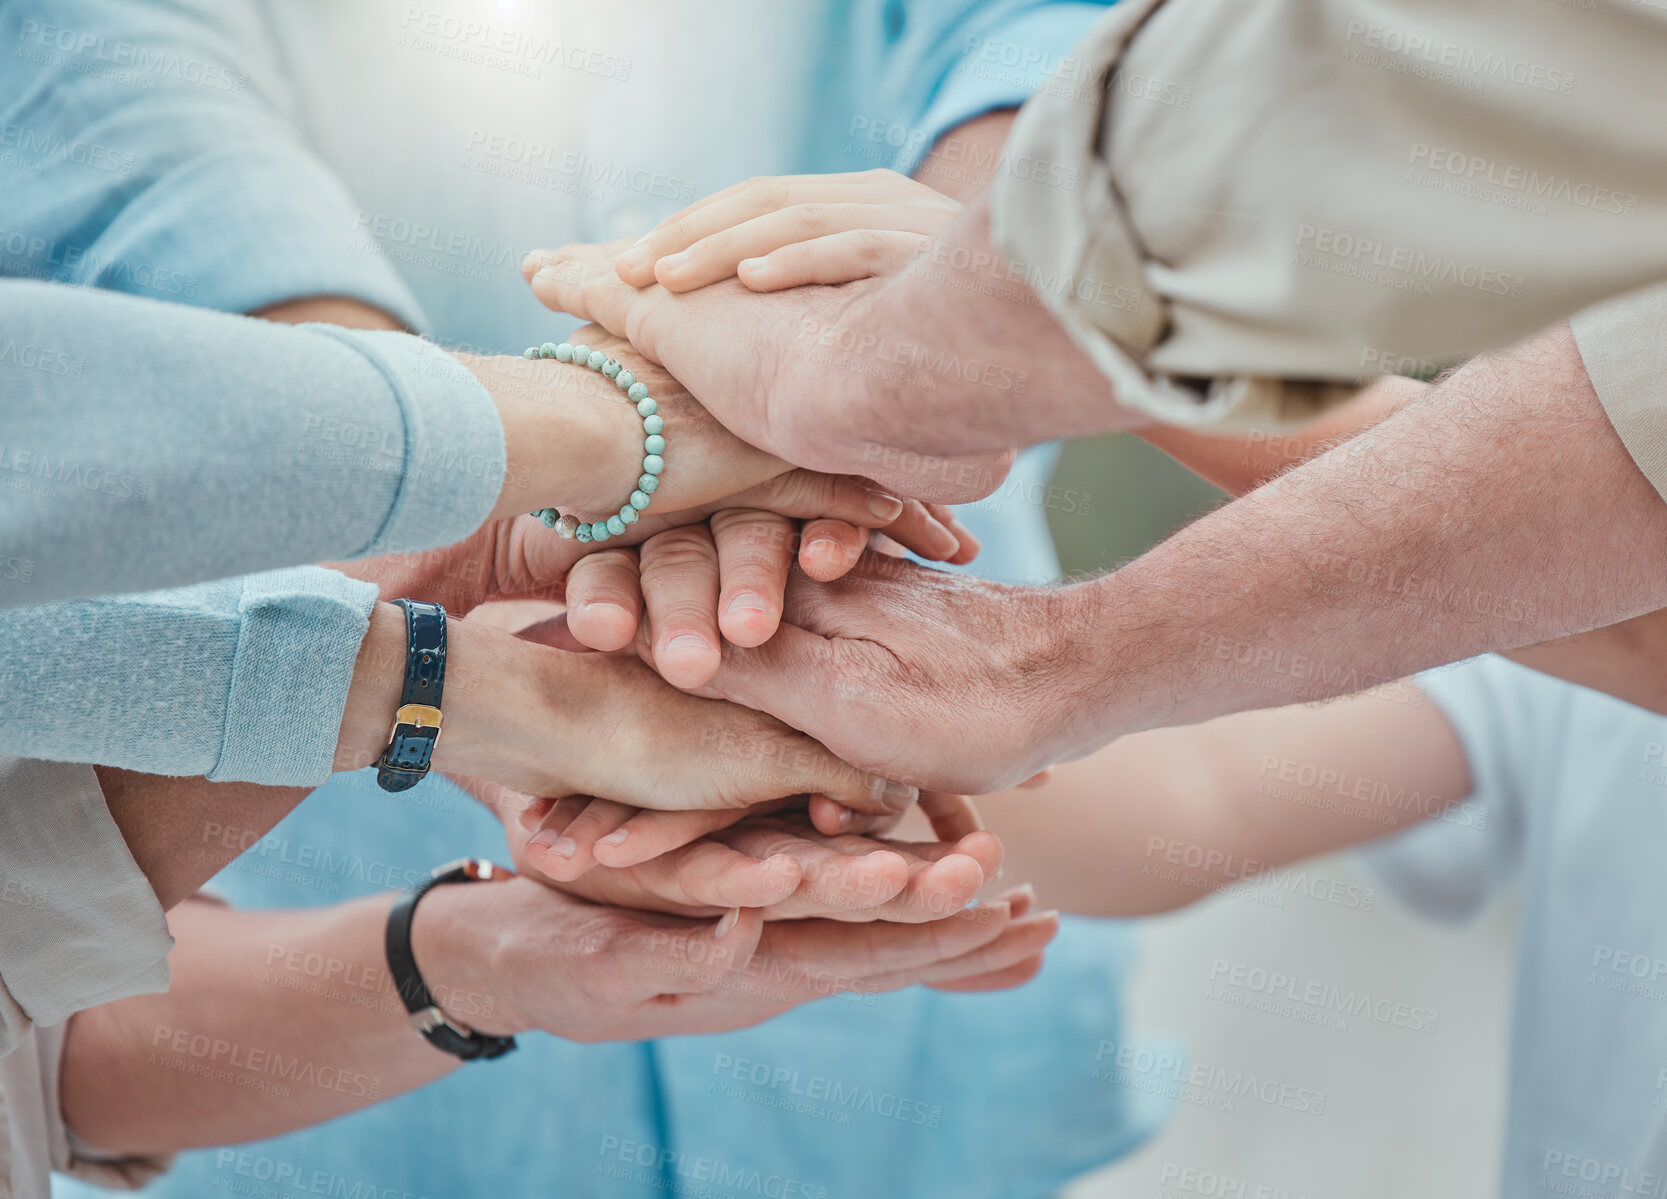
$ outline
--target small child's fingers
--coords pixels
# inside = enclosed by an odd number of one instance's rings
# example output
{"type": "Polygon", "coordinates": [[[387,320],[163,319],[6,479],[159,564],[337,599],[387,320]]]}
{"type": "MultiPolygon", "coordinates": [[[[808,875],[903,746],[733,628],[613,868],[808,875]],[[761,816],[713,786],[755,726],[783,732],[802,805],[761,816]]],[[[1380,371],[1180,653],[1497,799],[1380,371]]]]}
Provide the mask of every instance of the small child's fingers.
{"type": "Polygon", "coordinates": [[[681,252],[707,236],[782,209],[805,203],[858,203],[874,205],[899,202],[942,206],[952,213],[960,207],[930,187],[886,168],[842,174],[763,177],[748,179],[700,200],[666,218],[616,258],[615,270],[622,281],[638,288],[655,282],[655,267],[661,257],[681,252]]]}
{"type": "Polygon", "coordinates": [[[916,233],[867,228],[844,231],[784,246],[761,256],[747,258],[737,262],[736,273],[745,287],[761,293],[811,284],[839,284],[867,278],[901,273],[933,244],[934,238],[916,233]]]}
{"type": "Polygon", "coordinates": [[[902,250],[928,243],[953,219],[954,209],[934,204],[903,203],[893,204],[822,202],[797,204],[709,233],[684,249],[661,258],[654,266],[654,279],[671,292],[689,291],[734,276],[742,261],[756,261],[784,247],[842,236],[844,257],[867,269],[849,279],[893,272],[913,258],[902,250]],[[885,234],[909,234],[908,240],[889,238],[885,234]]]}
{"type": "Polygon", "coordinates": [[[748,809],[641,811],[598,840],[592,854],[601,865],[616,868],[626,868],[644,863],[730,825],[750,814],[748,809]]]}
{"type": "Polygon", "coordinates": [[[568,882],[581,878],[596,862],[592,852],[598,839],[612,832],[638,812],[638,808],[603,799],[592,799],[567,825],[558,838],[551,842],[537,863],[540,871],[555,881],[568,882]]]}

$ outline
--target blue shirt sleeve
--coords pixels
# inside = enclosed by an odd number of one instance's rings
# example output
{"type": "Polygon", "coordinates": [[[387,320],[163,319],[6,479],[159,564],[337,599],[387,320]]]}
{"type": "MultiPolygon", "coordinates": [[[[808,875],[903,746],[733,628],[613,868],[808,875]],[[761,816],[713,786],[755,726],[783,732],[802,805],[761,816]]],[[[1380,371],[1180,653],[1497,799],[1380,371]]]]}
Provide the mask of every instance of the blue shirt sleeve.
{"type": "Polygon", "coordinates": [[[845,102],[828,115],[842,127],[823,129],[830,144],[841,144],[847,170],[885,166],[911,174],[944,133],[991,110],[1018,107],[1052,77],[1069,78],[1073,67],[1070,53],[1114,0],[858,0],[848,11],[845,33],[853,52],[841,78],[845,102]]]}
{"type": "Polygon", "coordinates": [[[451,544],[479,528],[497,502],[505,471],[503,432],[491,396],[470,371],[450,355],[414,335],[280,324],[60,285],[0,281],[0,389],[7,415],[0,429],[0,607],[192,583],[253,571],[388,552],[413,552],[451,544]]]}
{"type": "Polygon", "coordinates": [[[0,275],[79,284],[233,312],[252,312],[282,301],[326,294],[363,301],[417,330],[424,318],[410,291],[362,230],[362,216],[343,185],[305,146],[288,118],[293,107],[286,76],[257,8],[248,0],[23,0],[0,6],[0,176],[7,201],[0,215],[0,275]]]}

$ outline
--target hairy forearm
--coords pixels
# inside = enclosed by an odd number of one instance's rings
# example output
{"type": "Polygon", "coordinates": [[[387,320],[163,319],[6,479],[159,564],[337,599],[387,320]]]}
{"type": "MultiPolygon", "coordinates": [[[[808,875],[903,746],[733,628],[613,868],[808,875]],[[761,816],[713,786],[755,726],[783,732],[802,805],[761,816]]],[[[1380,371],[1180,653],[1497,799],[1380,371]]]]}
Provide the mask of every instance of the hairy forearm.
{"type": "Polygon", "coordinates": [[[1223,434],[1159,424],[1135,430],[1140,437],[1231,495],[1243,495],[1313,456],[1374,426],[1402,405],[1423,396],[1429,385],[1410,379],[1388,376],[1366,387],[1347,403],[1310,423],[1292,429],[1266,432],[1223,434]]]}
{"type": "Polygon", "coordinates": [[[1667,577],[1655,566],[1667,552],[1667,507],[1637,469],[1603,413],[1566,327],[1559,327],[1512,350],[1477,360],[1363,437],[1327,452],[1189,527],[1122,571],[1070,591],[1077,624],[1067,636],[1080,653],[1094,698],[1067,718],[1082,749],[1129,730],[1380,687],[1394,694],[1407,673],[1485,651],[1512,649],[1622,620],[1667,604],[1667,577]]]}
{"type": "MultiPolygon", "coordinates": [[[[179,943],[171,956],[172,986],[167,994],[142,996],[88,1010],[73,1018],[66,1041],[61,1084],[65,1120],[85,1142],[110,1152],[145,1153],[258,1139],[326,1120],[424,1084],[458,1065],[455,1059],[430,1047],[412,1030],[385,967],[381,938],[390,899],[377,897],[322,909],[280,912],[240,912],[203,901],[184,904],[170,920],[179,943]]],[[[424,902],[424,909],[445,903],[444,887],[424,902]]]]}
{"type": "Polygon", "coordinates": [[[972,202],[946,233],[908,271],[856,296],[828,328],[809,321],[795,333],[802,349],[815,354],[817,417],[822,434],[858,447],[875,447],[942,456],[972,454],[1068,437],[1137,427],[1147,421],[1118,405],[1110,382],[1069,336],[1027,283],[1023,264],[1010,263],[993,247],[986,199],[972,202]]]}

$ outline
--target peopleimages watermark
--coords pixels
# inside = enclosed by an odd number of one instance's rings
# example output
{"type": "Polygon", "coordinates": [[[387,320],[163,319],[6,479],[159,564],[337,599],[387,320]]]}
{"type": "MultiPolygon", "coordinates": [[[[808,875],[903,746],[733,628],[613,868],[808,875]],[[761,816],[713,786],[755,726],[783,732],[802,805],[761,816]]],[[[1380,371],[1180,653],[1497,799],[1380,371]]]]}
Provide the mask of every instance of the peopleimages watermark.
{"type": "Polygon", "coordinates": [[[43,64],[51,64],[74,73],[97,76],[145,90],[157,91],[160,79],[189,84],[238,95],[248,92],[249,76],[216,63],[180,54],[177,50],[110,38],[103,34],[25,18],[17,33],[20,45],[14,56],[43,64]]]}
{"type": "Polygon", "coordinates": [[[1161,1190],[1159,1199],[1168,1199],[1172,1196],[1199,1196],[1203,1199],[1296,1199],[1292,1192],[1283,1187],[1264,1183],[1253,1183],[1245,1178],[1181,1164],[1173,1161],[1167,1161],[1161,1166],[1158,1180],[1161,1190]]]}
{"type": "Polygon", "coordinates": [[[1328,227],[1304,223],[1298,227],[1292,263],[1422,295],[1433,295],[1436,285],[1460,287],[1490,295],[1520,299],[1524,290],[1523,277],[1478,264],[1328,227]]]}
{"type": "Polygon", "coordinates": [[[1240,1101],[1248,1101],[1304,1115],[1323,1116],[1327,1097],[1323,1091],[1237,1069],[1196,1060],[1190,1062],[1178,1051],[1152,1049],[1143,1045],[1101,1040],[1096,1049],[1092,1078],[1132,1089],[1153,1093],[1221,1111],[1233,1112],[1240,1101]]]}
{"type": "Polygon", "coordinates": [[[826,1076],[721,1053],[714,1057],[712,1072],[717,1078],[710,1091],[732,1098],[849,1125],[852,1113],[864,1113],[880,1118],[934,1129],[942,1124],[942,1106],[826,1076]]]}
{"type": "Polygon", "coordinates": [[[154,1029],[147,1064],[264,1093],[289,1097],[294,1086],[311,1087],[357,1098],[380,1099],[383,1080],[359,1070],[288,1055],[279,1050],[260,1046],[247,1046],[238,1041],[159,1024],[154,1029]]]}
{"type": "Polygon", "coordinates": [[[1484,50],[1439,36],[1407,31],[1353,18],[1347,23],[1341,53],[1345,59],[1473,91],[1483,91],[1490,80],[1568,96],[1574,92],[1575,76],[1572,72],[1491,50],[1484,50]]]}
{"type": "Polygon", "coordinates": [[[828,1187],[706,1155],[672,1149],[606,1133],[598,1144],[596,1174],[617,1181],[627,1181],[687,1197],[738,1195],[757,1196],[766,1199],[831,1199],[828,1187]]]}
{"type": "Polygon", "coordinates": [[[1456,194],[1543,214],[1552,202],[1630,219],[1636,216],[1642,200],[1639,195],[1571,179],[1567,176],[1509,163],[1483,155],[1417,142],[1410,147],[1408,181],[1456,194]]]}
{"type": "Polygon", "coordinates": [[[606,50],[566,42],[554,32],[536,32],[483,20],[469,19],[415,5],[406,7],[396,44],[410,49],[527,78],[541,78],[545,66],[554,66],[620,82],[629,81],[634,60],[606,50]]]}
{"type": "Polygon", "coordinates": [[[220,1172],[213,1184],[216,1190],[264,1199],[292,1199],[300,1195],[326,1196],[330,1199],[428,1199],[422,1195],[362,1177],[350,1178],[345,1175],[309,1167],[240,1149],[219,1149],[216,1154],[216,1169],[220,1172]]]}
{"type": "Polygon", "coordinates": [[[473,128],[465,140],[465,151],[482,156],[467,163],[484,173],[535,183],[557,177],[571,182],[571,187],[560,188],[600,200],[606,188],[687,204],[695,199],[699,190],[695,182],[624,163],[603,159],[569,147],[473,128]],[[487,167],[487,161],[503,165],[487,167]]]}
{"type": "Polygon", "coordinates": [[[1280,867],[1227,850],[1154,834],[1147,839],[1141,875],[1210,892],[1245,882],[1255,890],[1267,893],[1268,906],[1281,907],[1283,894],[1297,894],[1352,910],[1371,911],[1375,906],[1376,893],[1373,888],[1309,870],[1306,866],[1280,867]]]}
{"type": "Polygon", "coordinates": [[[1353,988],[1217,956],[1209,968],[1206,997],[1235,1006],[1264,1012],[1338,1030],[1346,1029],[1349,1018],[1362,1017],[1374,1023],[1420,1033],[1435,1034],[1441,1018],[1435,1009],[1371,994],[1370,990],[1353,988]]]}
{"type": "Polygon", "coordinates": [[[1585,1199],[1600,1199],[1603,1195],[1627,1196],[1633,1199],[1667,1199],[1667,1175],[1567,1151],[1553,1149],[1547,1150],[1542,1160],[1539,1190],[1553,1194],[1573,1195],[1585,1199]]]}

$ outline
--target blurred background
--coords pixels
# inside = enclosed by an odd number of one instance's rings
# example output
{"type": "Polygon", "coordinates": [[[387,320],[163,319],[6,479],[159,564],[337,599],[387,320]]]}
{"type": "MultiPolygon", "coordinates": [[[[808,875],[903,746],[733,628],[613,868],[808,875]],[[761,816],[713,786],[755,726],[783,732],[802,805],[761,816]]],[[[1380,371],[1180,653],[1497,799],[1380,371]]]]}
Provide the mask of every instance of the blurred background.
{"type": "MultiPolygon", "coordinates": [[[[1462,929],[1435,925],[1402,908],[1355,855],[1314,861],[1314,874],[1357,886],[1375,900],[1370,911],[1336,905],[1299,892],[1270,893],[1252,886],[1231,888],[1178,913],[1142,921],[1141,958],[1129,989],[1130,1022],[1139,1032],[1181,1034],[1193,1063],[1219,1064],[1325,1094],[1323,1117],[1244,1101],[1225,1112],[1199,1102],[1181,1102],[1168,1129],[1138,1152],[1074,1184],[1069,1199],[1317,1199],[1322,1196],[1380,1199],[1410,1195],[1469,1196],[1497,1193],[1516,910],[1504,902],[1462,929]],[[1440,1016],[1431,1034],[1352,1019],[1339,1029],[1233,1003],[1244,991],[1217,985],[1225,961],[1423,1006],[1440,1016]]],[[[1067,445],[1052,479],[1055,492],[1089,496],[1086,512],[1049,511],[1049,523],[1066,572],[1095,572],[1122,564],[1224,500],[1222,493],[1135,437],[1111,435],[1067,445]]]]}

